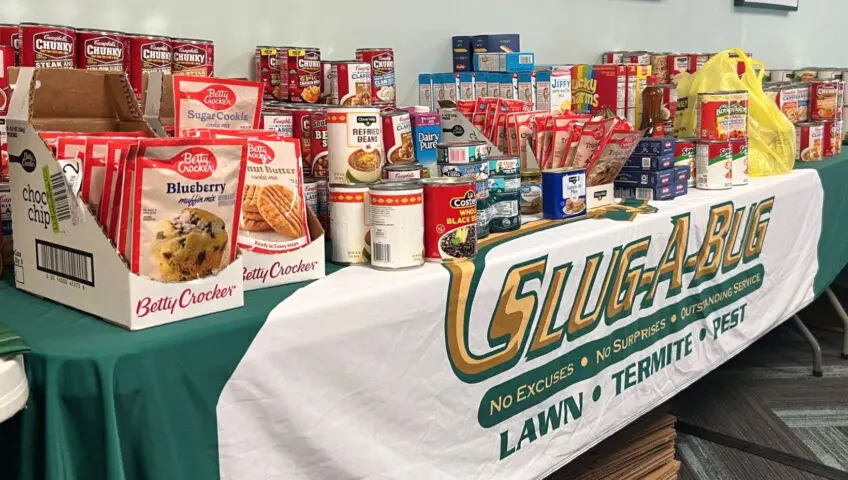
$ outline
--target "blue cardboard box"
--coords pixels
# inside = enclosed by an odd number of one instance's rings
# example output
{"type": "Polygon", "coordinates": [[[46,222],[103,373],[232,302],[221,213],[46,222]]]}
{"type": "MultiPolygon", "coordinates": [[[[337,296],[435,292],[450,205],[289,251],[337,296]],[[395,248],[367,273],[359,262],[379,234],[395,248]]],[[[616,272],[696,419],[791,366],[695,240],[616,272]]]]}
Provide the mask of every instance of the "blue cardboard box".
{"type": "Polygon", "coordinates": [[[456,72],[472,71],[472,57],[473,51],[472,36],[453,36],[452,39],[453,65],[453,71],[456,72]]]}
{"type": "Polygon", "coordinates": [[[681,196],[686,195],[688,192],[688,185],[687,181],[682,183],[675,183],[674,186],[674,194],[675,198],[681,196]]]}
{"type": "Polygon", "coordinates": [[[614,184],[615,197],[620,198],[632,198],[642,200],[669,200],[675,198],[675,186],[673,185],[654,187],[643,187],[626,184],[620,184],[616,181],[614,184]]]}
{"type": "Polygon", "coordinates": [[[666,137],[664,138],[643,138],[638,144],[632,155],[635,156],[662,156],[672,154],[674,154],[676,143],[676,139],[672,137],[666,137]]]}
{"type": "Polygon", "coordinates": [[[675,182],[680,183],[687,184],[691,176],[690,166],[686,165],[676,165],[674,171],[675,169],[675,182]]]}
{"type": "Polygon", "coordinates": [[[673,152],[671,154],[660,156],[653,156],[631,155],[627,161],[625,167],[650,171],[666,170],[674,166],[674,155],[673,152]]]}
{"type": "Polygon", "coordinates": [[[637,186],[643,186],[652,187],[674,185],[676,177],[676,169],[674,168],[658,171],[645,171],[639,168],[631,168],[623,168],[615,180],[617,184],[637,186]]]}
{"type": "Polygon", "coordinates": [[[475,71],[500,72],[514,73],[529,72],[533,72],[535,61],[535,54],[531,52],[516,52],[512,53],[475,53],[473,59],[473,67],[475,71]]]}
{"type": "Polygon", "coordinates": [[[486,34],[484,35],[477,35],[472,37],[473,49],[473,53],[502,52],[520,52],[520,39],[519,34],[486,34]]]}

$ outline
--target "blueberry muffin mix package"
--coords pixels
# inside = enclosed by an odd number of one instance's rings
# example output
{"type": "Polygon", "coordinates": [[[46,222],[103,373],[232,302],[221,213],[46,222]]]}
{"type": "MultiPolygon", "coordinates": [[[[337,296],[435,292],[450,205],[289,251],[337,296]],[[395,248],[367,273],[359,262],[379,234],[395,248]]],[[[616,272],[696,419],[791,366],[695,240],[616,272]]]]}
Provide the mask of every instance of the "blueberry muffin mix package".
{"type": "Polygon", "coordinates": [[[175,129],[178,136],[184,136],[184,130],[202,128],[227,129],[255,129],[259,128],[262,88],[262,83],[240,80],[184,76],[173,76],[173,83],[175,111],[175,129]]]}
{"type": "Polygon", "coordinates": [[[239,215],[242,199],[247,157],[247,140],[238,138],[216,139],[178,138],[174,139],[147,139],[140,141],[135,161],[133,200],[131,255],[131,268],[133,272],[166,282],[188,281],[214,274],[233,261],[236,255],[239,215]]]}

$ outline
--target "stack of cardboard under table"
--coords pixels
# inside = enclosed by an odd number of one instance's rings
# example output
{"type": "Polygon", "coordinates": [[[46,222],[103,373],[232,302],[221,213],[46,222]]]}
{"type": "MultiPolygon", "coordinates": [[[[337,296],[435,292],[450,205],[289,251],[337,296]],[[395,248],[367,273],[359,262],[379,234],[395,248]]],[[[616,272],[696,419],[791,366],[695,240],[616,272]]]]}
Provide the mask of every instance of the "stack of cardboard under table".
{"type": "Polygon", "coordinates": [[[599,480],[614,479],[618,480],[633,479],[672,480],[677,479],[681,463],[674,458],[676,432],[674,428],[675,417],[666,413],[665,409],[658,409],[639,419],[621,431],[602,442],[563,468],[549,476],[547,480],[599,480]]]}

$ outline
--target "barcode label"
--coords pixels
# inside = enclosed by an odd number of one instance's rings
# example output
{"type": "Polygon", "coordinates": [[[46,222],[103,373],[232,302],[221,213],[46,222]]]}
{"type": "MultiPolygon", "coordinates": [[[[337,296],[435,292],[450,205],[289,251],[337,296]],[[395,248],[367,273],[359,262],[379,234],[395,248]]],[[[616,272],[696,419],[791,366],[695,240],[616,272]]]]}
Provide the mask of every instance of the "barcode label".
{"type": "Polygon", "coordinates": [[[388,263],[391,262],[391,245],[383,243],[375,243],[373,247],[373,257],[375,261],[380,262],[384,262],[388,263]]]}
{"type": "Polygon", "coordinates": [[[533,56],[531,55],[519,55],[519,64],[529,64],[533,63],[533,56]]]}
{"type": "Polygon", "coordinates": [[[652,200],[653,198],[653,192],[651,189],[645,188],[637,188],[635,189],[636,193],[636,198],[640,200],[652,200]]]}
{"type": "Polygon", "coordinates": [[[66,221],[71,219],[71,213],[67,183],[63,171],[50,175],[50,180],[56,212],[57,221],[59,222],[66,221]]]}
{"type": "Polygon", "coordinates": [[[94,278],[93,257],[91,253],[36,239],[36,266],[39,271],[51,274],[94,287],[94,278]]]}

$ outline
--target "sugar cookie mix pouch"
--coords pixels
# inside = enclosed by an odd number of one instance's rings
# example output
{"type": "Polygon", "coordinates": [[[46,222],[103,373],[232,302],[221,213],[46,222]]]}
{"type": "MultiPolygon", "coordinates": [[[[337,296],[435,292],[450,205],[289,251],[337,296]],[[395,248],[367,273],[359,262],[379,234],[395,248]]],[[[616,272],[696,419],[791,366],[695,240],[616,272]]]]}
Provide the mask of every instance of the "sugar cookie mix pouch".
{"type": "Polygon", "coordinates": [[[247,157],[247,140],[242,138],[199,139],[191,138],[145,139],[140,141],[134,167],[131,257],[131,271],[157,280],[171,282],[187,281],[215,274],[234,260],[237,252],[239,211],[241,206],[247,157]]]}
{"type": "Polygon", "coordinates": [[[230,129],[258,129],[260,118],[262,87],[261,83],[240,80],[182,76],[173,76],[173,85],[175,108],[175,129],[178,136],[183,136],[183,130],[201,128],[230,129]]]}
{"type": "Polygon", "coordinates": [[[260,130],[254,131],[212,131],[214,138],[242,137],[248,139],[248,151],[243,195],[241,204],[238,243],[240,248],[258,253],[269,254],[282,253],[300,248],[308,244],[311,240],[308,224],[303,182],[301,150],[299,140],[280,136],[273,132],[260,130]]]}

